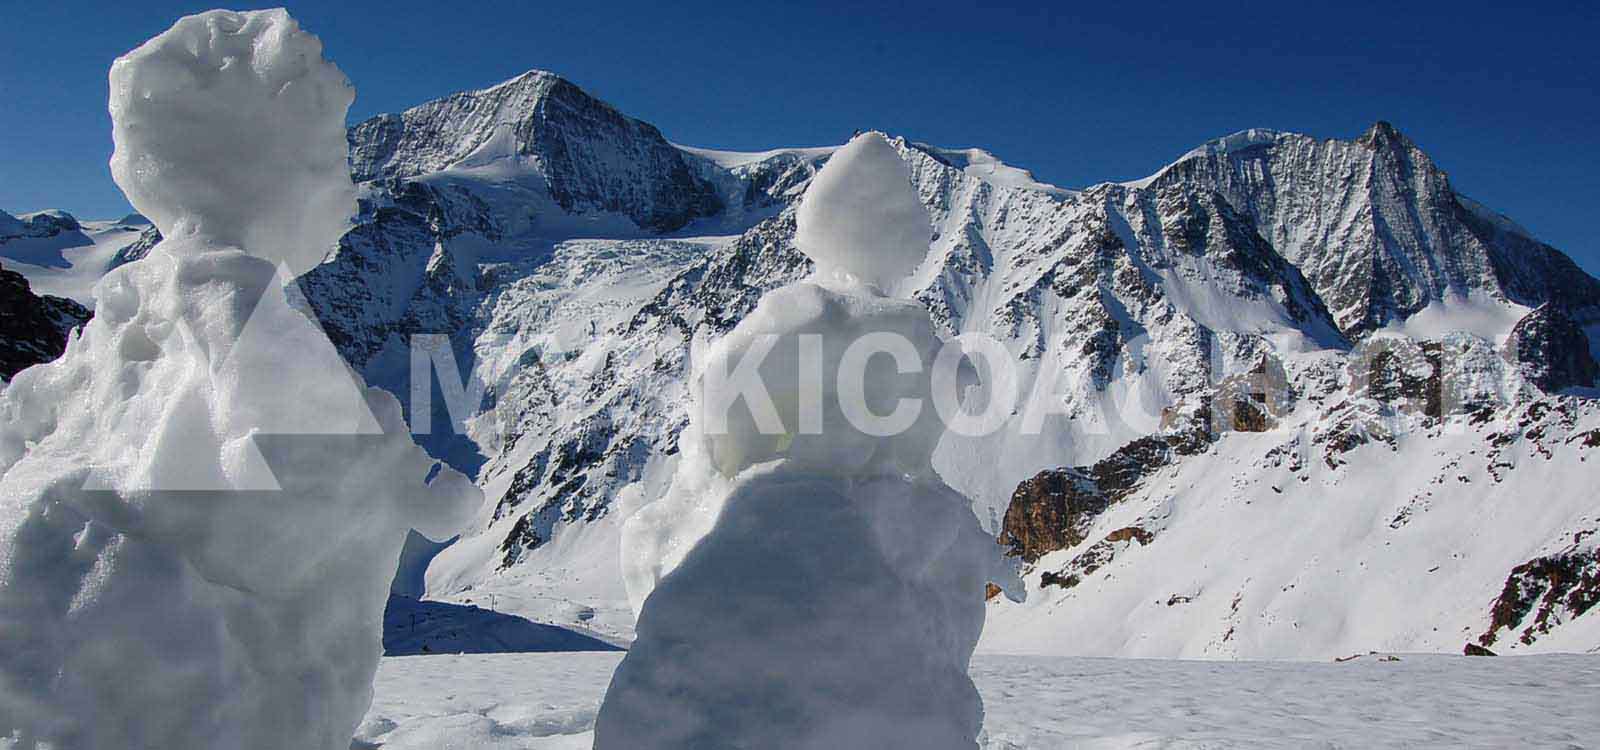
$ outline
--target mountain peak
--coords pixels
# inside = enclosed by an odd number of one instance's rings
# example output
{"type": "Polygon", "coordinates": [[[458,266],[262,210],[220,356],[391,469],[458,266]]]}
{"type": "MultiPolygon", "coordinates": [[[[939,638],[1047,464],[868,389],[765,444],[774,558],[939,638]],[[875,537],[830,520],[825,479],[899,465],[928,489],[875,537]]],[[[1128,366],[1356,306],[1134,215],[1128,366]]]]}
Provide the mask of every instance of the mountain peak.
{"type": "Polygon", "coordinates": [[[670,144],[654,126],[630,117],[554,73],[535,69],[486,89],[463,92],[418,105],[398,114],[378,115],[349,129],[352,177],[359,183],[380,179],[411,179],[442,172],[493,174],[496,185],[517,184],[548,196],[560,213],[572,215],[612,214],[626,217],[647,231],[671,231],[698,217],[710,215],[722,206],[714,187],[695,175],[683,154],[670,144]]]}
{"type": "Polygon", "coordinates": [[[507,79],[501,82],[477,91],[462,92],[469,94],[494,92],[502,89],[524,87],[530,85],[547,86],[558,82],[565,83],[571,83],[557,73],[535,68],[507,79]]]}
{"type": "Polygon", "coordinates": [[[1412,146],[1411,141],[1389,122],[1384,120],[1378,120],[1356,141],[1362,145],[1374,149],[1381,147],[1412,146]]]}

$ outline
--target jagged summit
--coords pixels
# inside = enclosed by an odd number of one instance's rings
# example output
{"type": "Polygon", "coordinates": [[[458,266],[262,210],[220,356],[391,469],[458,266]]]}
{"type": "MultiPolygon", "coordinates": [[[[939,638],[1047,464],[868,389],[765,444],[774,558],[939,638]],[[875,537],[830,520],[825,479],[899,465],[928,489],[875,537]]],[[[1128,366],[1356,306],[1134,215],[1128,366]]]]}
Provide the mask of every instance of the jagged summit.
{"type": "Polygon", "coordinates": [[[1414,145],[1392,124],[1385,120],[1377,120],[1356,142],[1375,148],[1386,146],[1397,145],[1409,147],[1414,145]]]}
{"type": "MultiPolygon", "coordinates": [[[[1129,186],[1146,187],[1177,166],[1187,161],[1215,156],[1233,156],[1254,148],[1270,148],[1286,141],[1306,139],[1331,143],[1350,143],[1338,139],[1318,137],[1303,133],[1266,128],[1248,128],[1227,135],[1212,139],[1190,150],[1149,177],[1124,183],[1129,186]]],[[[1371,149],[1386,145],[1415,148],[1414,144],[1387,120],[1378,120],[1352,142],[1371,149]]]]}
{"type": "Polygon", "coordinates": [[[494,180],[518,182],[545,193],[567,214],[615,214],[625,216],[642,229],[659,232],[676,229],[696,218],[714,214],[723,206],[715,188],[695,173],[682,152],[671,145],[654,126],[626,116],[560,76],[537,69],[487,89],[464,92],[427,103],[398,114],[380,115],[352,127],[349,138],[352,175],[358,181],[416,177],[445,171],[475,172],[494,180]]]}
{"type": "Polygon", "coordinates": [[[1447,174],[1426,153],[1391,124],[1380,120],[1354,141],[1317,138],[1301,134],[1261,129],[1246,130],[1206,143],[1150,177],[1126,185],[1161,192],[1215,191],[1247,218],[1265,239],[1308,277],[1344,332],[1358,334],[1397,324],[1436,304],[1533,308],[1556,297],[1564,300],[1582,322],[1600,321],[1600,284],[1558,251],[1534,240],[1508,220],[1456,194],[1447,174]]]}

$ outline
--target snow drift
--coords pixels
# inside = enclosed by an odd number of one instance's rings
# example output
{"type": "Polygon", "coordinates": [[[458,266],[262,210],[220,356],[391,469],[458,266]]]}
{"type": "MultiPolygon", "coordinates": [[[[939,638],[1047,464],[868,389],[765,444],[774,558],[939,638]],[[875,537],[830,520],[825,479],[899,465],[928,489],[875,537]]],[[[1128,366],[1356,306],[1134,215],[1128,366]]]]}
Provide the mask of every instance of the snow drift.
{"type": "Polygon", "coordinates": [[[396,400],[355,380],[320,329],[291,305],[278,264],[302,265],[336,240],[354,206],[345,164],[343,120],[353,93],[336,67],[321,58],[320,44],[282,10],[242,13],[215,11],[182,19],[173,28],[117,61],[111,75],[115,177],[130,199],[166,237],[145,259],[119,267],[97,285],[97,314],[54,363],[23,371],[0,398],[0,734],[19,747],[345,749],[370,700],[388,589],[408,528],[442,539],[463,525],[480,495],[462,475],[432,463],[407,435],[396,400]]]}
{"type": "Polygon", "coordinates": [[[642,605],[635,644],[618,668],[596,721],[596,748],[770,747],[974,748],[983,707],[966,669],[983,625],[985,583],[1004,578],[996,545],[983,533],[966,499],[943,483],[930,464],[941,430],[930,408],[896,419],[908,399],[929,400],[929,370],[940,345],[924,307],[879,295],[922,261],[912,239],[925,250],[930,227],[897,153],[875,132],[857,138],[831,160],[800,214],[802,247],[823,268],[814,278],[766,294],[755,311],[709,352],[699,370],[699,402],[671,494],[630,520],[623,551],[634,591],[662,576],[642,605]],[[769,348],[778,355],[761,363],[759,378],[772,394],[770,406],[732,398],[738,383],[709,376],[769,348]],[[854,343],[882,335],[906,343],[895,356],[870,358],[862,378],[835,377],[854,343]],[[898,424],[863,427],[859,405],[898,424]],[[727,428],[717,425],[720,405],[731,405],[727,428]]]}

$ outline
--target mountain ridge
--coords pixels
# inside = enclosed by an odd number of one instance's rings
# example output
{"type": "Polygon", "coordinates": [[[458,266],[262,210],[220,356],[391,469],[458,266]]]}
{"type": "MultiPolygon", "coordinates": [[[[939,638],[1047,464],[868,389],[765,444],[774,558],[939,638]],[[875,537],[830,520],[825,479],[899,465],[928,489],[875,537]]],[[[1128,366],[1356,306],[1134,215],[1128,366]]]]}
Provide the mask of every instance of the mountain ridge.
{"type": "MultiPolygon", "coordinates": [[[[1070,418],[1038,437],[1009,434],[944,447],[940,470],[970,496],[998,536],[1018,486],[1040,471],[1099,462],[1168,429],[1162,423],[1213,410],[1226,416],[1195,457],[1142,464],[1121,496],[1081,523],[1085,548],[1039,551],[1028,581],[1042,607],[996,604],[987,648],[1060,650],[1067,642],[1039,635],[1071,622],[1051,613],[1064,594],[1044,579],[1101,581],[1090,571],[1139,559],[1114,550],[1181,543],[1190,526],[1161,527],[1118,515],[1163,500],[1147,495],[1165,473],[1202,471],[1218,450],[1242,450],[1279,431],[1306,432],[1297,445],[1334,445],[1322,465],[1345,466],[1376,425],[1410,408],[1407,394],[1432,382],[1462,395],[1449,403],[1494,403],[1511,410],[1546,397],[1494,353],[1536,303],[1564,305],[1548,267],[1535,263],[1520,276],[1495,263],[1535,246],[1519,232],[1456,199],[1445,175],[1390,125],[1378,125],[1351,142],[1256,130],[1188,153],[1141,184],[1102,183],[1072,192],[1043,185],[973,152],[894,140],[936,225],[929,258],[898,292],[925,302],[941,335],[993,334],[1021,357],[1027,382],[1048,371],[1066,383],[1057,394],[1070,418]],[[1430,362],[1440,354],[1371,354],[1369,344],[1406,331],[1437,340],[1462,320],[1476,331],[1442,340],[1473,376],[1382,376],[1410,386],[1360,391],[1350,362],[1430,362]],[[1299,394],[1268,406],[1237,398],[1209,373],[1253,364],[1274,371],[1299,394]],[[1283,178],[1281,193],[1253,174],[1283,178]],[[1066,352],[1050,350],[1060,336],[1076,343],[1066,352]],[[1354,400],[1330,401],[1318,391],[1349,394],[1354,400]]],[[[405,320],[353,336],[370,350],[395,349],[408,328],[457,330],[458,362],[476,361],[493,384],[476,437],[486,447],[480,480],[490,497],[474,533],[443,553],[427,571],[430,594],[464,600],[488,592],[520,614],[583,626],[625,640],[632,620],[614,571],[619,520],[665,490],[686,411],[689,340],[727,332],[768,289],[804,277],[810,265],[793,247],[793,206],[830,151],[824,148],[741,153],[681,147],[722,197],[732,238],[528,241],[525,260],[493,205],[442,197],[453,208],[429,209],[446,229],[410,244],[430,279],[405,320]],[[501,253],[477,273],[456,258],[485,240],[501,253]],[[631,290],[623,295],[601,293],[610,284],[631,290]]],[[[1200,652],[1166,639],[1152,654],[1321,655],[1350,645],[1332,635],[1288,647],[1237,622],[1250,645],[1200,652]]],[[[1451,615],[1478,633],[1513,564],[1495,574],[1473,573],[1482,601],[1452,604],[1451,615]]],[[[1566,325],[1579,312],[1523,326],[1578,360],[1566,325]]],[[[1542,525],[1515,543],[1518,564],[1539,557],[1537,541],[1557,532],[1542,525]]],[[[1467,420],[1468,410],[1439,407],[1417,429],[1467,420]]],[[[1533,377],[1549,386],[1587,370],[1579,363],[1533,377]]],[[[346,289],[361,275],[352,271],[326,289],[346,289]]],[[[1416,647],[1459,649],[1460,644],[1416,640],[1416,647]]],[[[1114,654],[1127,648],[1085,639],[1114,654]]],[[[1393,618],[1376,627],[1410,627],[1393,618]]],[[[1428,441],[1396,437],[1395,446],[1428,441]]]]}
{"type": "MultiPolygon", "coordinates": [[[[946,149],[892,138],[935,225],[927,260],[895,293],[925,303],[941,336],[992,335],[1019,359],[1025,394],[1038,385],[1062,412],[1034,436],[1013,429],[941,446],[938,467],[998,537],[1029,516],[1057,526],[1027,532],[1056,544],[1028,549],[1030,605],[992,604],[989,649],[1197,656],[1315,656],[1373,646],[1455,651],[1467,636],[1531,632],[1529,645],[1587,642],[1597,615],[1561,603],[1584,593],[1540,583],[1549,571],[1585,570],[1590,552],[1561,545],[1598,524],[1568,482],[1541,506],[1535,467],[1552,460],[1570,478],[1593,446],[1592,372],[1600,283],[1500,215],[1456,194],[1445,172],[1393,126],[1380,122],[1352,141],[1252,129],[1204,143],[1144,180],[1063,190],[976,149],[946,149]],[[1455,572],[1429,623],[1386,608],[1363,627],[1290,637],[1318,606],[1350,621],[1359,598],[1329,587],[1345,576],[1384,603],[1422,597],[1423,576],[1391,581],[1326,561],[1371,554],[1432,523],[1435,539],[1405,565],[1443,565],[1463,551],[1487,562],[1455,572]],[[1096,479],[1089,513],[1030,512],[1019,487],[1049,471],[1096,479]],[[1205,529],[1223,525],[1264,538],[1294,538],[1311,520],[1345,529],[1349,542],[1284,550],[1270,565],[1205,529]],[[1509,507],[1532,518],[1490,554],[1473,540],[1509,507]],[[1315,597],[1290,602],[1260,582],[1307,570],[1321,576],[1273,583],[1315,597]],[[1383,492],[1368,486],[1351,465],[1405,478],[1383,492]],[[1333,510],[1341,503],[1387,521],[1370,529],[1333,510]],[[1434,499],[1434,474],[1459,487],[1460,504],[1434,499]],[[1206,565],[1223,575],[1195,585],[1180,579],[1189,565],[1206,565]],[[1299,511],[1274,498],[1307,497],[1299,511]],[[1144,600],[1176,602],[1147,612],[1144,600]]],[[[508,612],[625,640],[633,622],[616,563],[620,520],[667,489],[687,411],[691,346],[729,331],[766,291],[806,276],[810,263],[793,247],[794,209],[831,147],[729,152],[679,146],[559,77],[538,71],[351,127],[352,172],[361,178],[358,219],[326,261],[300,279],[306,303],[350,364],[375,385],[410,395],[408,343],[415,334],[444,334],[461,376],[471,373],[488,387],[458,436],[441,429],[422,439],[434,454],[475,472],[488,497],[474,529],[426,568],[428,595],[463,602],[493,594],[508,612]]],[[[431,414],[409,414],[413,424],[451,425],[438,385],[431,414]]]]}

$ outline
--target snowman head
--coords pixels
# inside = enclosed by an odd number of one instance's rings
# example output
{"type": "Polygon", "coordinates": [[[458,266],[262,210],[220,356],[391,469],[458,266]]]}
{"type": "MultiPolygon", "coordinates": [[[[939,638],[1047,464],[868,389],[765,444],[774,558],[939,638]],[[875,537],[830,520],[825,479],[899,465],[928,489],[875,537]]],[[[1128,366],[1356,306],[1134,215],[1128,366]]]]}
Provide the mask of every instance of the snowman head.
{"type": "Polygon", "coordinates": [[[171,29],[115,61],[110,73],[110,102],[115,150],[110,163],[114,178],[134,206],[169,237],[197,234],[204,244],[235,246],[260,257],[284,261],[297,273],[318,262],[342,234],[355,207],[355,192],[348,175],[345,115],[355,93],[337,67],[322,58],[321,41],[305,31],[282,9],[253,12],[212,11],[183,18],[171,29]]]}
{"type": "Polygon", "coordinates": [[[911,182],[910,172],[899,154],[880,132],[867,132],[856,137],[830,157],[824,168],[812,181],[797,212],[796,245],[817,264],[817,279],[825,284],[840,280],[860,282],[887,294],[923,262],[929,250],[932,223],[911,182]]]}

